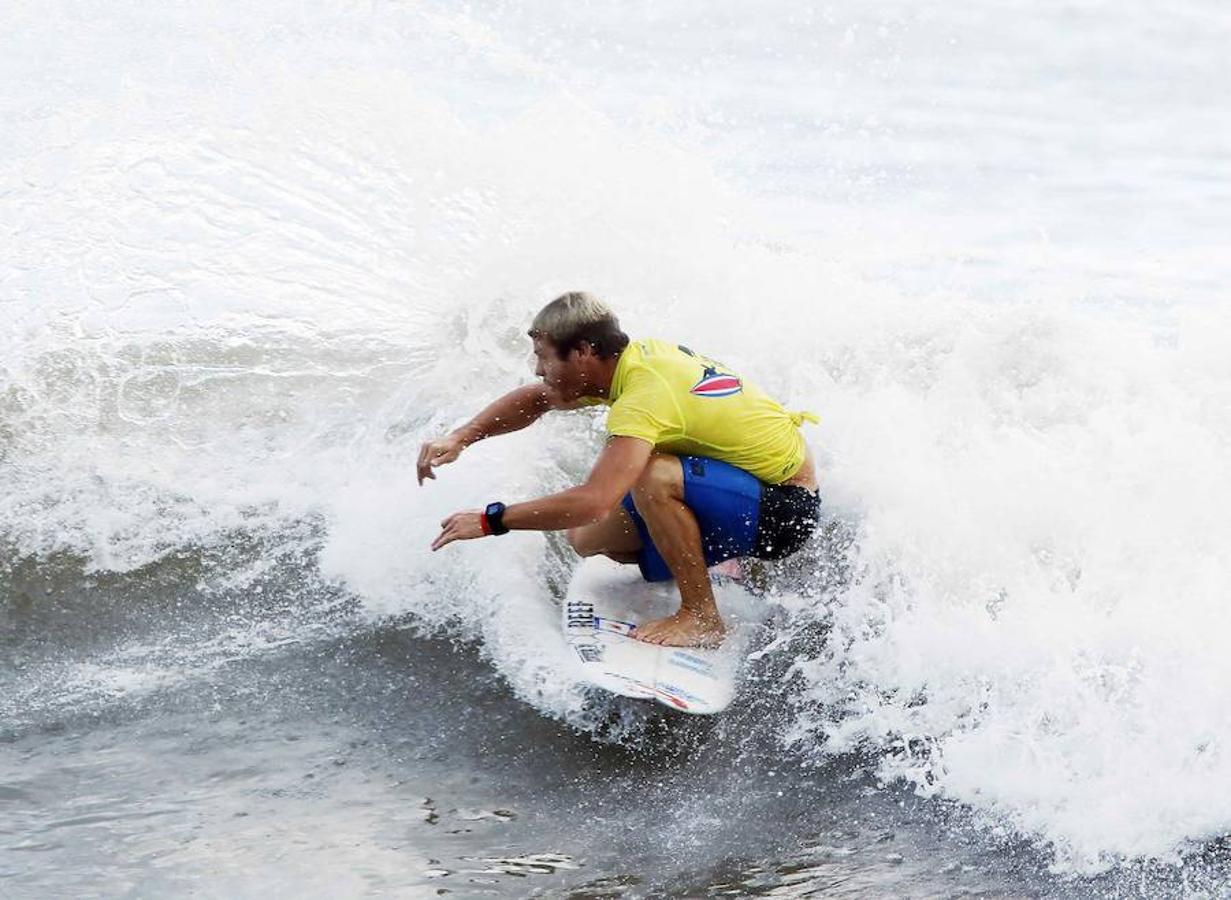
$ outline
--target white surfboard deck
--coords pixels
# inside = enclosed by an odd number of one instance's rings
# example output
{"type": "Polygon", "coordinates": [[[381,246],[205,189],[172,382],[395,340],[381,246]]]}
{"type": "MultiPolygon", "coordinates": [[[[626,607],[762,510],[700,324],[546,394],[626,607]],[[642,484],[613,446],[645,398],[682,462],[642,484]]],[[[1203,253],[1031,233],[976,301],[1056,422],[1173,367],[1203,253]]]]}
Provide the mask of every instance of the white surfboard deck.
{"type": "Polygon", "coordinates": [[[763,604],[735,582],[720,578],[715,582],[715,595],[728,632],[722,646],[712,649],[670,647],[642,642],[631,636],[636,624],[670,615],[680,607],[676,582],[646,583],[635,565],[623,565],[601,556],[584,559],[573,577],[561,608],[563,633],[572,653],[579,679],[620,696],[656,701],[666,706],[692,714],[715,714],[725,709],[735,696],[739,672],[758,621],[763,617],[763,604]]]}

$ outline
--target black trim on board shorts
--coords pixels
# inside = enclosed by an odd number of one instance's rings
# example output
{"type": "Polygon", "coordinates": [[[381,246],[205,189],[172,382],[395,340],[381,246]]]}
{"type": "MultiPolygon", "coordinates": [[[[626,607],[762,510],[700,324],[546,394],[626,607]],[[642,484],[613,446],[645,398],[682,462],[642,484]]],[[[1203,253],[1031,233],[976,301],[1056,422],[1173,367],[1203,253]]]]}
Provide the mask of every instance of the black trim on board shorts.
{"type": "Polygon", "coordinates": [[[818,527],[821,503],[819,490],[812,490],[799,485],[779,485],[763,484],[754,554],[756,558],[770,560],[783,559],[797,552],[806,544],[818,527]]]}

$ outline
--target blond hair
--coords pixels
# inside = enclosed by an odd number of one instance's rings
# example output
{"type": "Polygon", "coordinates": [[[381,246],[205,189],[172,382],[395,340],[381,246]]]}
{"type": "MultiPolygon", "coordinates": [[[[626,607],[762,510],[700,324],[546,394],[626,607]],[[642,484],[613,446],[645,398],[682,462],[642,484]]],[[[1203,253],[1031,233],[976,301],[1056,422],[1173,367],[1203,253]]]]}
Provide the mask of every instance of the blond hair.
{"type": "Polygon", "coordinates": [[[605,358],[616,355],[627,346],[629,339],[620,328],[618,319],[609,307],[595,295],[582,291],[564,293],[543,307],[535,317],[528,332],[531,337],[545,339],[555,346],[558,356],[563,359],[583,342],[588,343],[599,358],[605,358]]]}

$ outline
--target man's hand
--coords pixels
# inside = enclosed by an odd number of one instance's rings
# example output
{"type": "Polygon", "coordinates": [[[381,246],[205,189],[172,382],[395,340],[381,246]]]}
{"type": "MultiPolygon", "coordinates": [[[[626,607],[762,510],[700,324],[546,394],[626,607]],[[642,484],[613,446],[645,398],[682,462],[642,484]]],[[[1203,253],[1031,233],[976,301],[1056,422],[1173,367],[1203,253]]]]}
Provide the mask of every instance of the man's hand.
{"type": "Polygon", "coordinates": [[[437,466],[453,462],[457,459],[464,448],[464,444],[457,438],[450,435],[440,439],[426,442],[422,445],[417,462],[417,472],[418,482],[421,486],[425,479],[435,479],[435,475],[432,469],[437,466]]]}
{"type": "Polygon", "coordinates": [[[434,551],[456,540],[468,540],[484,536],[481,522],[482,512],[477,510],[454,513],[441,522],[442,530],[430,547],[434,551]]]}

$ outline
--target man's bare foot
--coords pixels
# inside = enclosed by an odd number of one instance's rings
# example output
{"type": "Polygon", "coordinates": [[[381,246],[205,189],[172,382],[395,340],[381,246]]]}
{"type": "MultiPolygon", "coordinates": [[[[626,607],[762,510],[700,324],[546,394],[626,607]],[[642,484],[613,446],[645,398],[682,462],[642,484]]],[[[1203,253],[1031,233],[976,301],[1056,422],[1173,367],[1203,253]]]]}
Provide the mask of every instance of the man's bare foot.
{"type": "Polygon", "coordinates": [[[716,616],[703,616],[682,609],[672,616],[640,624],[635,629],[633,636],[645,642],[670,646],[697,647],[718,647],[725,637],[726,630],[720,618],[716,616]]]}

